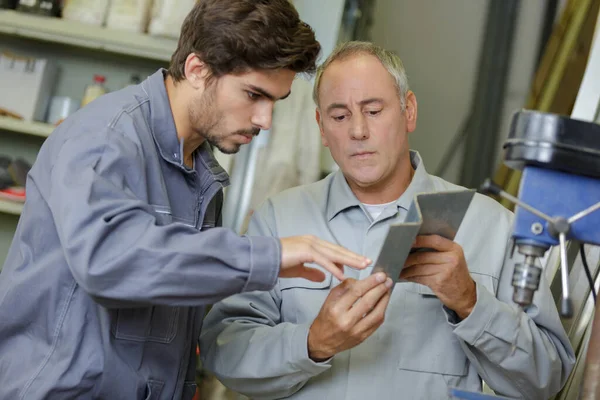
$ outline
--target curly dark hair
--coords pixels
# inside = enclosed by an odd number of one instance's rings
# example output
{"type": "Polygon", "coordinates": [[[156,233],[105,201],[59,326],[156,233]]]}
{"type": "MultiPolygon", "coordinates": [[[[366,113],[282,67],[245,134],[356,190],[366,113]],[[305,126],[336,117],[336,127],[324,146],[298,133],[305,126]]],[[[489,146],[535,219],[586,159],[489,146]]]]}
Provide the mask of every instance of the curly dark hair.
{"type": "Polygon", "coordinates": [[[273,69],[286,68],[298,73],[315,73],[317,60],[321,47],[311,27],[300,20],[298,12],[288,0],[199,0],[188,15],[183,23],[177,49],[172,56],[169,69],[169,73],[176,82],[185,79],[185,61],[189,54],[193,53],[199,56],[210,68],[211,77],[218,78],[226,74],[243,72],[253,69],[273,69]]]}

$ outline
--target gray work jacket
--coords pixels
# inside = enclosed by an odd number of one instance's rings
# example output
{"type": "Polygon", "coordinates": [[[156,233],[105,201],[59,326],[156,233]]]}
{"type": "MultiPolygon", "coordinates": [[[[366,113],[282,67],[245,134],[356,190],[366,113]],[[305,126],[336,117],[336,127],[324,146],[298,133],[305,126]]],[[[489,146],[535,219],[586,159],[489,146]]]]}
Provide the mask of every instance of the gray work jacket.
{"type": "Polygon", "coordinates": [[[242,291],[272,288],[277,279],[280,260],[280,243],[273,237],[241,237],[219,226],[223,188],[228,182],[227,175],[214,159],[206,142],[195,154],[193,169],[182,164],[182,143],[178,140],[161,70],[140,84],[99,98],[63,122],[44,143],[27,180],[27,200],[0,278],[0,400],[61,399],[191,399],[195,390],[196,347],[205,305],[242,291]]]}
{"type": "MultiPolygon", "coordinates": [[[[273,290],[235,295],[215,305],[205,320],[201,340],[203,363],[228,386],[253,398],[333,399],[340,400],[388,399],[431,400],[447,399],[450,386],[480,391],[482,378],[498,393],[514,398],[538,400],[547,399],[561,388],[574,365],[575,357],[561,323],[547,281],[542,281],[534,297],[534,305],[525,313],[518,311],[512,302],[511,282],[514,264],[522,259],[516,255],[511,260],[507,245],[511,230],[512,214],[490,198],[476,194],[455,239],[463,248],[468,266],[477,288],[477,302],[471,314],[461,322],[452,311],[446,309],[428,287],[414,283],[404,282],[396,284],[382,326],[362,344],[336,355],[329,362],[315,363],[307,355],[307,338],[309,329],[332,287],[340,283],[329,273],[323,282],[311,282],[300,278],[280,279],[273,290]],[[516,351],[512,353],[511,344],[518,331],[516,351]]],[[[300,234],[311,234],[336,243],[376,260],[390,223],[404,221],[415,193],[455,190],[459,187],[427,174],[417,153],[413,152],[410,157],[416,170],[411,184],[398,200],[385,209],[374,222],[353,194],[340,171],[314,184],[285,191],[268,200],[253,216],[248,233],[283,237],[300,234]]],[[[362,279],[370,273],[370,268],[360,272],[346,268],[346,276],[362,279]]]]}

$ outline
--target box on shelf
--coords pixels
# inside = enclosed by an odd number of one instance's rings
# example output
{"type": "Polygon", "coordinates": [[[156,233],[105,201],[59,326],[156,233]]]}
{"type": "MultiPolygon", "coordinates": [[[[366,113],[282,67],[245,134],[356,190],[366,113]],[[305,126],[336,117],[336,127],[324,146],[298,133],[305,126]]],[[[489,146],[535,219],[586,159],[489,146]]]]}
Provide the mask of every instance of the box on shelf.
{"type": "Polygon", "coordinates": [[[58,17],[60,14],[60,0],[19,0],[16,9],[19,11],[43,16],[54,17],[58,17]]]}
{"type": "Polygon", "coordinates": [[[0,108],[27,121],[44,121],[48,104],[54,88],[58,71],[56,65],[47,59],[26,58],[4,53],[0,53],[0,108]]]}
{"type": "Polygon", "coordinates": [[[141,33],[145,32],[149,23],[152,0],[121,0],[119,1],[113,1],[110,5],[106,21],[106,27],[112,29],[123,30],[141,33]]]}
{"type": "Polygon", "coordinates": [[[110,0],[66,0],[62,12],[62,18],[66,20],[70,20],[97,26],[101,26],[104,25],[106,17],[110,4],[110,0]]]}
{"type": "Polygon", "coordinates": [[[194,6],[196,0],[154,0],[152,8],[152,18],[148,29],[148,33],[155,36],[160,36],[178,39],[180,33],[181,27],[185,18],[194,6]]]}

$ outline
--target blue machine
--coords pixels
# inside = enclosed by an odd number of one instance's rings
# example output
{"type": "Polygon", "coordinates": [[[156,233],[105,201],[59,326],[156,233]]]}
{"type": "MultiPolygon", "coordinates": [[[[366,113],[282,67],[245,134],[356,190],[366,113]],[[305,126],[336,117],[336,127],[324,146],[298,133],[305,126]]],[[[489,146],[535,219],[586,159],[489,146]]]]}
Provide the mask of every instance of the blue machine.
{"type": "MultiPolygon", "coordinates": [[[[549,247],[560,245],[562,290],[561,313],[564,317],[571,317],[573,313],[569,292],[566,240],[575,240],[584,243],[600,245],[600,125],[553,114],[530,111],[520,111],[514,115],[508,139],[504,144],[505,152],[504,163],[509,167],[523,171],[517,198],[503,191],[501,187],[488,180],[481,187],[480,191],[501,196],[517,205],[512,236],[517,250],[525,256],[524,262],[515,267],[512,283],[514,288],[513,301],[524,308],[529,306],[538,287],[542,271],[537,262],[537,258],[543,257],[549,247]]],[[[501,397],[452,389],[450,393],[452,398],[474,400],[505,399],[501,397]]]]}
{"type": "MultiPolygon", "coordinates": [[[[519,193],[520,201],[535,206],[537,210],[549,216],[568,219],[582,211],[594,206],[600,199],[600,179],[577,175],[535,167],[526,167],[523,172],[519,193]]],[[[560,245],[559,240],[552,232],[550,223],[522,208],[517,207],[513,236],[520,243],[527,243],[540,246],[544,244],[551,246],[560,245]]],[[[567,235],[568,239],[574,238],[584,243],[600,244],[600,212],[595,212],[570,223],[570,229],[567,235]]]]}
{"type": "Polygon", "coordinates": [[[551,246],[559,245],[561,250],[561,272],[563,297],[561,304],[561,315],[571,317],[573,312],[569,296],[568,274],[566,256],[566,241],[575,239],[580,242],[600,245],[600,125],[553,114],[531,111],[520,111],[514,115],[508,139],[504,144],[505,152],[504,163],[509,167],[523,170],[518,199],[512,196],[488,180],[482,185],[481,191],[498,195],[517,204],[513,236],[518,251],[525,256],[525,262],[516,267],[513,276],[513,301],[523,307],[529,306],[538,287],[542,271],[537,264],[537,258],[542,257],[551,246]]]}

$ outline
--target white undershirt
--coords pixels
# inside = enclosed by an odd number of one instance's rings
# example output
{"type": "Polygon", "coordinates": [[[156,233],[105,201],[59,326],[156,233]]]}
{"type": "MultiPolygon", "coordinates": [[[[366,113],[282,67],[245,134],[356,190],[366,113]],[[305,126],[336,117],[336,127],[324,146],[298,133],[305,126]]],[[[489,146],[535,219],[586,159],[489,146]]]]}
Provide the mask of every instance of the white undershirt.
{"type": "Polygon", "coordinates": [[[386,207],[390,205],[395,203],[395,201],[390,202],[382,204],[370,204],[362,203],[365,208],[369,213],[371,216],[373,220],[375,220],[379,217],[386,207]]]}

